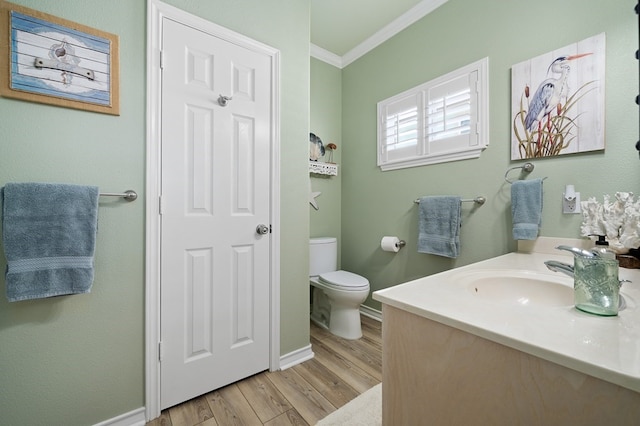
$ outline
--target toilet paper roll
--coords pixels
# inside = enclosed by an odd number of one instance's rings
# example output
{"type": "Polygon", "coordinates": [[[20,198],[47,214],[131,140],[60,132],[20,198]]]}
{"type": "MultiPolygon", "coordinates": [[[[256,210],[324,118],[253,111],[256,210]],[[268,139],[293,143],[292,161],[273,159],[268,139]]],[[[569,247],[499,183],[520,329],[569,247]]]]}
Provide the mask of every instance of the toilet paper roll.
{"type": "Polygon", "coordinates": [[[397,253],[400,249],[400,241],[398,237],[392,236],[384,236],[381,241],[380,245],[383,251],[397,253]]]}

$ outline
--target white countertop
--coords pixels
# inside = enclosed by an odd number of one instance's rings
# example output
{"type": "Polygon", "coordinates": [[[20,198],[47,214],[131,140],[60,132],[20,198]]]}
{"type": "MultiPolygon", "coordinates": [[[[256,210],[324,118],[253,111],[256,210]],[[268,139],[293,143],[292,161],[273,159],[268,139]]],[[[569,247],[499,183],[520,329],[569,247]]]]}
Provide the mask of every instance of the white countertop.
{"type": "MultiPolygon", "coordinates": [[[[533,306],[483,299],[473,294],[468,285],[461,284],[460,276],[471,271],[533,271],[537,274],[545,274],[551,280],[572,287],[574,280],[561,274],[549,271],[543,262],[547,260],[556,260],[573,265],[573,255],[555,250],[555,254],[548,252],[512,253],[440,273],[374,292],[373,298],[385,304],[458,329],[635,391],[640,393],[640,270],[620,268],[619,278],[633,281],[622,285],[621,293],[627,302],[627,308],[619,312],[618,316],[604,317],[581,312],[571,304],[564,306],[533,306]]],[[[550,240],[545,243],[556,245],[557,240],[550,240]]]]}

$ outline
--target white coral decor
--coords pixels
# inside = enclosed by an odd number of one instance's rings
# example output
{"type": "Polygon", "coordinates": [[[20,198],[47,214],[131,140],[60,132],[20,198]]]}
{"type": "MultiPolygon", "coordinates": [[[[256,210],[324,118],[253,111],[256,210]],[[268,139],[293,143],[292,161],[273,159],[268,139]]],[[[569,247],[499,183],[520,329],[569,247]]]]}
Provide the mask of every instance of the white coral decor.
{"type": "Polygon", "coordinates": [[[593,196],[586,201],[581,202],[583,217],[583,222],[581,226],[581,236],[587,236],[591,234],[606,235],[612,250],[620,254],[626,253],[632,248],[640,248],[640,201],[634,201],[633,192],[615,192],[615,199],[612,203],[609,195],[604,195],[604,201],[601,205],[593,196]]]}

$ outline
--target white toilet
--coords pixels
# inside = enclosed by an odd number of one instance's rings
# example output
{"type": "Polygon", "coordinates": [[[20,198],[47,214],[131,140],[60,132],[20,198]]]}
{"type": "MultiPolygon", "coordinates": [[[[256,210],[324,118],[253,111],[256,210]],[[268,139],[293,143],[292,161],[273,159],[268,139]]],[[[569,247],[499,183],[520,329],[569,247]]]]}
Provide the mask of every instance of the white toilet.
{"type": "Polygon", "coordinates": [[[330,237],[310,238],[310,282],[313,291],[311,311],[311,320],[322,327],[327,328],[333,334],[346,339],[357,339],[362,336],[359,307],[366,299],[370,290],[369,282],[366,278],[347,271],[337,270],[337,239],[330,237]]]}

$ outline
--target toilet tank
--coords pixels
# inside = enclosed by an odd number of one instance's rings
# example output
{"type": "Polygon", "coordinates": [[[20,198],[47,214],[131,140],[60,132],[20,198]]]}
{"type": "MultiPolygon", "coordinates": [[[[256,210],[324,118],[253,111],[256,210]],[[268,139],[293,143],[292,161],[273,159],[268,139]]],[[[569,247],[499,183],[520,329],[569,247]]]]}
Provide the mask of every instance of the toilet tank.
{"type": "Polygon", "coordinates": [[[321,237],[319,238],[311,238],[309,243],[310,247],[309,252],[309,276],[316,276],[322,273],[329,272],[337,270],[337,239],[332,237],[321,237]]]}

